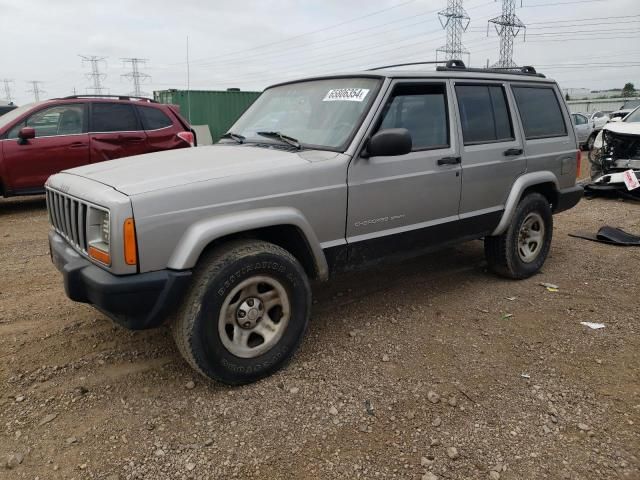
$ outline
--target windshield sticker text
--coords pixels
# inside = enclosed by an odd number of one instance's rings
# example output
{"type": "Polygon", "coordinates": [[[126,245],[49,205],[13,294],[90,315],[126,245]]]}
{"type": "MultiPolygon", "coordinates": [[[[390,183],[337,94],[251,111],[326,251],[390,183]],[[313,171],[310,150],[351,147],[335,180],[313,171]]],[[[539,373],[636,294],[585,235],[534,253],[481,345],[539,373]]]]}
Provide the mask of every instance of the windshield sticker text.
{"type": "Polygon", "coordinates": [[[324,102],[331,101],[349,101],[362,102],[368,94],[369,89],[357,88],[343,88],[341,89],[332,89],[328,91],[323,100],[324,102]]]}

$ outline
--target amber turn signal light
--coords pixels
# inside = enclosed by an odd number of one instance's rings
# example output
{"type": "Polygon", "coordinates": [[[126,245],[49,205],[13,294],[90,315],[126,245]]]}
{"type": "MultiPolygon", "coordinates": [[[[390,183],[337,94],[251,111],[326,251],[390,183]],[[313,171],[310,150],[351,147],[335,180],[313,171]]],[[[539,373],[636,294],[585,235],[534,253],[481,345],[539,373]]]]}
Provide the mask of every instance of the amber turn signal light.
{"type": "Polygon", "coordinates": [[[123,234],[124,242],[124,253],[125,263],[128,265],[137,265],[137,248],[136,241],[135,224],[133,218],[127,218],[124,223],[124,236],[123,234]]]}
{"type": "Polygon", "coordinates": [[[93,246],[89,246],[88,251],[89,256],[94,259],[105,265],[110,265],[110,257],[109,253],[99,249],[93,246]]]}

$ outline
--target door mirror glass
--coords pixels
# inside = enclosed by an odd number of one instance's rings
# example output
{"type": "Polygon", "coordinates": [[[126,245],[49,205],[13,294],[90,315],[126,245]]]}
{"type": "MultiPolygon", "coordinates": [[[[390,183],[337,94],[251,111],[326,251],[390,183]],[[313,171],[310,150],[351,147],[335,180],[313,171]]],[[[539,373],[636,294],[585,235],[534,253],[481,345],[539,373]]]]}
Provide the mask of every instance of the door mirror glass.
{"type": "Polygon", "coordinates": [[[393,156],[404,155],[410,153],[412,149],[412,140],[411,135],[406,128],[389,128],[380,130],[370,138],[366,151],[368,156],[393,156]]]}
{"type": "Polygon", "coordinates": [[[18,134],[18,138],[24,141],[35,138],[36,137],[36,133],[34,128],[30,127],[25,127],[21,128],[18,134]]]}

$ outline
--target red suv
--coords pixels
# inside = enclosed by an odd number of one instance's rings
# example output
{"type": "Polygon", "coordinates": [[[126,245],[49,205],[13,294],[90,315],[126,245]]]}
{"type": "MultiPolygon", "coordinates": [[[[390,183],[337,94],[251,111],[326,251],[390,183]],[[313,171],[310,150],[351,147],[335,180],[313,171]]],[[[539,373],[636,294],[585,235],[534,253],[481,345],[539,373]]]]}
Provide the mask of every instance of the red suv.
{"type": "Polygon", "coordinates": [[[160,104],[148,99],[134,99],[130,97],[93,97],[74,96],[40,102],[17,108],[0,117],[0,195],[6,196],[35,194],[44,192],[44,184],[49,176],[62,170],[92,163],[151,152],[195,146],[195,135],[189,123],[180,115],[176,106],[160,104]]]}

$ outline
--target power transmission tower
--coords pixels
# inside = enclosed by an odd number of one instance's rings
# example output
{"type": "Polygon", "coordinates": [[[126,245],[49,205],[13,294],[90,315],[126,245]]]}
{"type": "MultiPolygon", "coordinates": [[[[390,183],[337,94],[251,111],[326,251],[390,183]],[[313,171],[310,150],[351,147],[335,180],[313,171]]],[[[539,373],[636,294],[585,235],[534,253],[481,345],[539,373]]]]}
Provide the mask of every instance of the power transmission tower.
{"type": "Polygon", "coordinates": [[[487,33],[488,35],[489,24],[494,24],[496,31],[500,37],[500,49],[498,62],[494,64],[495,67],[506,68],[513,68],[517,66],[513,60],[513,47],[514,39],[519,33],[522,28],[523,31],[526,27],[523,22],[519,19],[515,13],[515,0],[502,0],[502,14],[498,17],[488,20],[487,33]]]}
{"type": "Polygon", "coordinates": [[[447,8],[438,13],[438,17],[442,26],[446,31],[447,36],[446,45],[436,49],[436,59],[439,53],[444,54],[446,60],[461,59],[463,55],[469,56],[469,52],[462,44],[462,33],[467,30],[470,22],[470,18],[462,5],[464,0],[447,0],[447,8]]]}
{"type": "Polygon", "coordinates": [[[139,97],[145,96],[149,95],[141,90],[141,84],[151,78],[148,74],[140,72],[139,67],[147,62],[147,59],[139,58],[122,58],[121,60],[126,64],[131,64],[131,71],[127,73],[122,75],[124,77],[132,81],[134,89],[132,95],[139,97]]]}
{"type": "Polygon", "coordinates": [[[92,81],[92,87],[87,87],[87,91],[95,95],[101,95],[106,88],[102,86],[102,81],[106,78],[106,74],[101,73],[99,68],[101,63],[105,63],[107,57],[102,57],[91,55],[92,56],[84,55],[79,55],[82,60],[83,65],[87,63],[91,64],[91,72],[86,74],[86,77],[92,81]]]}
{"type": "Polygon", "coordinates": [[[46,93],[46,91],[40,88],[40,86],[43,82],[41,81],[33,80],[28,82],[32,87],[31,89],[26,92],[28,93],[32,93],[34,96],[36,102],[40,101],[40,95],[44,93],[46,93]]]}
{"type": "Polygon", "coordinates": [[[2,81],[4,86],[5,98],[8,102],[12,102],[12,98],[11,85],[14,81],[11,79],[3,79],[2,81]]]}

